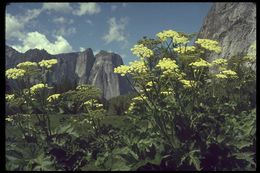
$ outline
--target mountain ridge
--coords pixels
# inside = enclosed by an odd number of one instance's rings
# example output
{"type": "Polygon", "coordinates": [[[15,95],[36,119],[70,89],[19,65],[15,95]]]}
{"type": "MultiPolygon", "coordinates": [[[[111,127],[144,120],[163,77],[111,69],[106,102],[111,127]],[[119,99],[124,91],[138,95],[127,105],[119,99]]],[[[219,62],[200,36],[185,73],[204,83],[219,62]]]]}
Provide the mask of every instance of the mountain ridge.
{"type": "MultiPolygon", "coordinates": [[[[123,65],[123,60],[119,54],[109,52],[102,50],[94,56],[93,52],[91,48],[87,48],[81,52],[74,52],[58,54],[53,55],[48,53],[45,49],[30,49],[24,53],[19,52],[10,46],[6,44],[6,69],[15,67],[19,63],[25,61],[33,61],[38,62],[45,59],[57,58],[58,62],[52,69],[53,72],[47,76],[48,84],[56,86],[60,92],[63,92],[74,88],[80,84],[90,84],[95,86],[101,89],[103,98],[108,99],[121,95],[126,94],[132,91],[126,79],[118,74],[113,73],[113,69],[118,66],[123,65]]],[[[11,85],[11,88],[15,88],[14,81],[8,80],[9,85],[11,85]]]]}

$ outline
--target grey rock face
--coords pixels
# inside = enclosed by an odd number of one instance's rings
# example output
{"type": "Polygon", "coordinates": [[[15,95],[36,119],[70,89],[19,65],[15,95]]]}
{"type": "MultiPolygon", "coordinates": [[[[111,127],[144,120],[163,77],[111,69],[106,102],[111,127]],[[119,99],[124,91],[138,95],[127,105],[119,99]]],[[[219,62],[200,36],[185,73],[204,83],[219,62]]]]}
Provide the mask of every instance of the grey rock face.
{"type": "MultiPolygon", "coordinates": [[[[122,58],[118,55],[113,53],[109,53],[102,51],[94,57],[93,52],[90,48],[87,49],[83,52],[78,52],[53,55],[48,54],[45,50],[32,49],[24,53],[20,53],[8,46],[6,46],[6,69],[15,67],[19,63],[25,61],[33,61],[38,62],[44,59],[48,59],[57,58],[58,62],[52,69],[52,73],[50,73],[45,76],[47,79],[47,83],[52,86],[56,86],[57,92],[64,92],[70,89],[74,89],[77,85],[82,84],[91,84],[96,86],[100,88],[105,99],[108,99],[130,92],[131,90],[128,83],[126,79],[117,74],[113,72],[114,68],[118,66],[123,64],[122,58]]],[[[12,88],[16,88],[17,86],[13,80],[7,80],[8,85],[12,88]]],[[[39,81],[31,81],[33,82],[40,82],[40,78],[39,81]]]]}
{"type": "Polygon", "coordinates": [[[86,84],[88,81],[89,75],[95,60],[92,49],[89,48],[84,51],[85,52],[80,53],[78,59],[77,57],[76,67],[75,71],[79,79],[78,83],[81,84],[86,84]]]}
{"type": "Polygon", "coordinates": [[[215,3],[212,7],[205,19],[202,27],[198,35],[198,38],[202,38],[213,39],[218,41],[222,47],[222,51],[220,55],[213,53],[209,53],[209,59],[213,59],[217,57],[222,57],[241,56],[247,54],[248,50],[252,43],[256,42],[256,4],[252,3],[215,3]]]}
{"type": "Polygon", "coordinates": [[[12,66],[17,64],[22,61],[21,56],[22,58],[22,54],[17,51],[11,47],[10,47],[6,45],[5,50],[5,58],[6,56],[5,67],[7,68],[11,68],[12,66]]]}
{"type": "Polygon", "coordinates": [[[79,56],[79,53],[68,53],[64,54],[59,54],[51,57],[59,59],[57,64],[53,66],[53,72],[48,75],[48,79],[49,83],[56,86],[60,92],[63,92],[73,88],[77,85],[78,77],[75,72],[76,65],[78,56],[79,56]]]}
{"type": "Polygon", "coordinates": [[[103,90],[103,97],[107,99],[109,99],[116,96],[127,93],[130,89],[130,88],[125,78],[123,78],[119,75],[113,72],[114,68],[119,66],[123,64],[122,58],[117,54],[105,52],[106,51],[100,51],[95,57],[95,61],[93,66],[91,72],[90,71],[89,83],[96,86],[101,89],[102,92],[103,90]]]}

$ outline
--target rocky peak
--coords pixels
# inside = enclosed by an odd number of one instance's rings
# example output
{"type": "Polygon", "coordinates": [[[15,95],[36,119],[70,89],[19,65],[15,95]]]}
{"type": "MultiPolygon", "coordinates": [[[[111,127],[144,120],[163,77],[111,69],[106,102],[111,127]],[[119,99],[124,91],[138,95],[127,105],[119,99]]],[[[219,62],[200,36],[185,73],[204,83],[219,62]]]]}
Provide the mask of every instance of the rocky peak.
{"type": "Polygon", "coordinates": [[[121,56],[117,54],[104,51],[100,51],[95,57],[95,61],[91,71],[89,80],[91,84],[96,86],[101,89],[102,92],[103,90],[103,97],[107,99],[109,99],[116,96],[127,93],[129,90],[130,92],[129,88],[125,88],[129,85],[127,85],[127,81],[119,75],[114,73],[114,68],[119,66],[123,64],[123,62],[121,56]]]}
{"type": "MultiPolygon", "coordinates": [[[[12,68],[20,62],[25,61],[35,61],[37,62],[43,59],[57,58],[58,62],[52,69],[52,73],[49,73],[46,77],[49,85],[54,86],[57,90],[53,92],[64,92],[70,89],[74,89],[76,85],[83,84],[91,84],[96,86],[101,89],[104,98],[109,99],[116,96],[127,93],[132,91],[129,86],[127,80],[119,75],[113,72],[114,68],[118,66],[123,64],[122,58],[117,54],[104,51],[100,51],[95,57],[91,48],[87,48],[84,52],[76,52],[53,55],[48,54],[45,50],[33,49],[29,50],[24,53],[20,53],[8,46],[6,46],[6,68],[12,68]]],[[[15,83],[11,80],[7,80],[11,88],[16,88],[15,83]]]]}
{"type": "Polygon", "coordinates": [[[37,48],[35,49],[30,49],[23,54],[24,59],[27,61],[33,61],[38,62],[42,60],[43,59],[50,59],[50,55],[51,56],[46,50],[42,49],[37,49],[37,48]]]}
{"type": "Polygon", "coordinates": [[[90,72],[93,66],[95,59],[93,52],[91,48],[88,48],[84,50],[86,51],[81,52],[78,57],[77,60],[76,64],[75,73],[77,74],[78,78],[78,83],[81,84],[86,84],[88,81],[90,74],[90,72]]]}
{"type": "Polygon", "coordinates": [[[256,41],[256,3],[248,3],[214,3],[207,16],[205,17],[203,25],[198,35],[198,38],[204,38],[218,40],[222,48],[222,51],[220,55],[213,53],[209,54],[209,59],[213,59],[217,57],[222,57],[241,56],[247,53],[250,45],[256,41]]]}

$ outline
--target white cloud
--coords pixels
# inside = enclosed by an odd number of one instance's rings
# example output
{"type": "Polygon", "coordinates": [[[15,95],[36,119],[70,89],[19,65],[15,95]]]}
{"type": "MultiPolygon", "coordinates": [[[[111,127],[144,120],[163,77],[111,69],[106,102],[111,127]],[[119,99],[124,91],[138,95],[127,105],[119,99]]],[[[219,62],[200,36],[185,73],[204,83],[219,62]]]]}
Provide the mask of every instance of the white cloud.
{"type": "Polygon", "coordinates": [[[55,36],[56,35],[67,36],[72,35],[76,33],[76,28],[74,27],[64,27],[60,28],[56,30],[53,31],[53,35],[55,36]]]}
{"type": "Polygon", "coordinates": [[[15,37],[16,38],[22,37],[23,34],[22,34],[21,30],[24,28],[24,24],[20,22],[19,21],[16,17],[11,15],[12,14],[7,13],[5,17],[6,23],[6,37],[7,39],[15,37]]]}
{"type": "Polygon", "coordinates": [[[20,17],[22,19],[20,20],[24,22],[22,23],[26,23],[33,19],[37,18],[41,13],[43,11],[40,9],[30,9],[26,11],[25,15],[20,17]]]}
{"type": "Polygon", "coordinates": [[[24,53],[25,52],[30,49],[38,48],[39,49],[44,49],[51,54],[67,53],[72,51],[72,48],[66,39],[65,39],[61,36],[56,36],[56,41],[53,43],[48,40],[45,35],[42,34],[36,31],[34,32],[32,32],[28,33],[23,41],[22,46],[18,45],[12,45],[12,47],[19,51],[24,53]]]}
{"type": "Polygon", "coordinates": [[[117,6],[115,5],[111,5],[111,11],[114,12],[117,8],[117,6]]]}
{"type": "Polygon", "coordinates": [[[86,14],[91,15],[99,13],[101,10],[100,6],[96,3],[79,3],[79,8],[75,11],[74,12],[75,15],[81,16],[86,14]]]}
{"type": "Polygon", "coordinates": [[[118,21],[117,22],[115,17],[113,17],[108,20],[109,28],[109,29],[108,33],[103,36],[103,40],[105,40],[106,44],[114,41],[121,42],[126,42],[125,29],[126,25],[128,22],[127,18],[122,18],[118,21]]]}
{"type": "Polygon", "coordinates": [[[121,59],[124,59],[126,58],[126,54],[121,54],[119,55],[123,58],[121,59]]]}
{"type": "Polygon", "coordinates": [[[74,20],[72,19],[66,19],[63,17],[57,17],[53,19],[54,24],[55,23],[64,24],[73,24],[74,22],[74,20]]]}
{"type": "Polygon", "coordinates": [[[93,52],[94,56],[100,52],[102,50],[98,49],[100,50],[94,50],[93,52]]]}
{"type": "Polygon", "coordinates": [[[16,16],[12,16],[11,14],[7,13],[5,17],[6,19],[6,38],[9,39],[13,38],[17,38],[21,40],[25,35],[23,31],[23,30],[28,22],[36,18],[40,15],[41,11],[42,10],[36,9],[29,10],[28,9],[24,15],[16,16]]]}
{"type": "Polygon", "coordinates": [[[126,7],[127,5],[127,3],[122,3],[122,7],[126,7]]]}
{"type": "Polygon", "coordinates": [[[88,19],[87,18],[86,23],[87,23],[91,25],[93,25],[92,21],[88,19]]]}
{"type": "Polygon", "coordinates": [[[86,48],[80,47],[80,52],[83,52],[85,49],[86,48]]]}
{"type": "Polygon", "coordinates": [[[58,12],[67,13],[72,11],[73,9],[70,5],[69,3],[43,3],[42,10],[52,10],[58,12]]]}

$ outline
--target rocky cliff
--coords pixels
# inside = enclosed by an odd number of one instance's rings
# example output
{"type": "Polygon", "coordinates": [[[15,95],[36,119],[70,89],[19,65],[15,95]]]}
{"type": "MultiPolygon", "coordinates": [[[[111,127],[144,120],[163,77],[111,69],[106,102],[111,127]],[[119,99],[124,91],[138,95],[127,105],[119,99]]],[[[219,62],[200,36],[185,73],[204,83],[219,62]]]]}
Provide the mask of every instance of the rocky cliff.
{"type": "Polygon", "coordinates": [[[198,38],[202,38],[213,39],[218,41],[222,47],[222,53],[219,55],[212,53],[209,55],[209,59],[212,59],[216,57],[228,57],[236,55],[243,55],[247,53],[250,45],[256,41],[256,3],[214,3],[207,16],[205,17],[203,25],[198,35],[198,38]]]}
{"type": "Polygon", "coordinates": [[[101,89],[103,92],[104,90],[103,94],[104,98],[111,98],[116,95],[117,96],[122,94],[120,93],[125,93],[129,91],[130,89],[129,85],[126,80],[126,79],[121,77],[120,75],[113,73],[113,69],[123,64],[122,58],[117,54],[107,52],[102,50],[95,57],[95,61],[91,71],[90,74],[89,80],[90,84],[94,85],[101,89]]]}
{"type": "MultiPolygon", "coordinates": [[[[123,64],[122,58],[118,54],[110,53],[102,51],[94,57],[93,51],[89,48],[82,52],[76,52],[63,54],[53,55],[50,54],[44,50],[34,49],[28,50],[27,52],[23,53],[18,52],[14,49],[6,45],[6,69],[16,66],[19,63],[23,61],[33,61],[38,62],[44,59],[58,58],[58,64],[55,65],[52,70],[53,72],[46,76],[49,84],[56,87],[58,91],[63,92],[73,88],[77,85],[82,84],[91,84],[101,89],[103,97],[107,99],[131,92],[131,89],[126,79],[117,74],[113,73],[113,68],[123,64]]],[[[15,87],[15,83],[8,79],[8,83],[11,88],[15,87]]]]}

